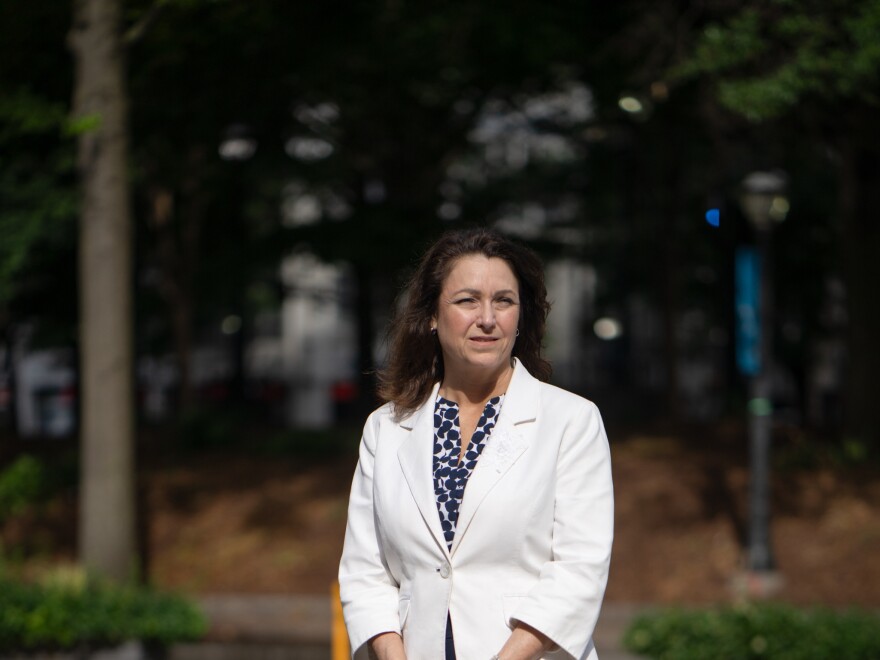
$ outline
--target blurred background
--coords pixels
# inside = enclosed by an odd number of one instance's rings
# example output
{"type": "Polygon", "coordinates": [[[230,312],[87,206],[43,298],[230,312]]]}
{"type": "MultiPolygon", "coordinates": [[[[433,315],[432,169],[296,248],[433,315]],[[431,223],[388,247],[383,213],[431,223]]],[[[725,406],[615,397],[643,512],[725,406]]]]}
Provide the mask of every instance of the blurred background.
{"type": "MultiPolygon", "coordinates": [[[[127,477],[137,560],[148,582],[193,593],[325,593],[335,576],[360,425],[377,403],[373,385],[396,295],[423,249],[445,229],[488,225],[530,245],[543,257],[552,304],[546,343],[555,383],[596,401],[606,418],[615,466],[618,529],[608,597],[611,602],[704,603],[767,592],[796,604],[880,605],[880,408],[874,400],[880,364],[880,221],[880,133],[877,129],[880,3],[776,0],[600,3],[479,0],[470,3],[379,1],[296,3],[279,0],[127,0],[118,3],[117,45],[103,61],[123,74],[114,96],[127,115],[114,134],[125,143],[127,169],[116,167],[131,215],[124,241],[133,258],[116,276],[130,293],[132,431],[113,438],[137,456],[127,477]]],[[[80,491],[96,473],[82,457],[82,343],[93,318],[83,315],[83,287],[118,244],[83,251],[82,217],[112,182],[89,188],[89,140],[107,125],[100,111],[83,112],[89,52],[82,3],[1,1],[0,6],[0,456],[0,535],[4,562],[27,575],[82,555],[80,491]]],[[[97,409],[119,386],[97,375],[97,409]]]]}

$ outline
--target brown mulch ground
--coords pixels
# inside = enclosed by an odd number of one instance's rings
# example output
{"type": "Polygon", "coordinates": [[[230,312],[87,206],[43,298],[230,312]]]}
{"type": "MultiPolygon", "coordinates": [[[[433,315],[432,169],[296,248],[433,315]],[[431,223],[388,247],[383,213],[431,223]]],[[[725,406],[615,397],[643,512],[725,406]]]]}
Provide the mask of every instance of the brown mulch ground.
{"type": "MultiPolygon", "coordinates": [[[[194,593],[249,592],[326,593],[335,576],[344,530],[347,496],[355,461],[353,454],[309,458],[248,453],[242,450],[168,454],[158,450],[142,459],[150,574],[155,584],[194,593]]],[[[689,603],[724,602],[734,598],[731,583],[740,569],[745,526],[747,472],[742,429],[719,426],[673,434],[611,432],[616,496],[616,538],[607,599],[620,602],[689,603]]],[[[880,470],[867,468],[813,467],[776,469],[773,479],[773,549],[784,583],[778,598],[801,604],[880,606],[880,470]]],[[[19,563],[37,565],[68,559],[74,554],[75,506],[73,495],[67,492],[40,509],[16,517],[0,528],[4,553],[18,547],[19,563]]]]}

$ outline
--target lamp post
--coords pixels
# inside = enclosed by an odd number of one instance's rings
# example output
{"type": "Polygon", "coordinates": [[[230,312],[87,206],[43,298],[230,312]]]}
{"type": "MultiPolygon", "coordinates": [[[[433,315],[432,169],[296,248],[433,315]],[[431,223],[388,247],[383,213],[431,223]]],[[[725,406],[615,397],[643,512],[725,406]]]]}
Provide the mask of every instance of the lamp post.
{"type": "MultiPolygon", "coordinates": [[[[784,174],[777,172],[752,172],[741,183],[740,204],[743,212],[755,230],[757,249],[743,248],[737,258],[738,312],[740,328],[751,327],[752,346],[748,345],[749,338],[744,339],[746,346],[738,345],[738,361],[741,371],[750,376],[748,405],[750,458],[749,506],[749,521],[747,559],[747,571],[754,576],[773,573],[774,563],[769,534],[769,469],[772,426],[771,375],[773,301],[770,262],[770,240],[773,227],[785,219],[790,205],[786,196],[787,180],[784,174]],[[754,291],[743,290],[751,286],[754,291]]],[[[760,589],[765,592],[768,585],[761,585],[760,589]]]]}

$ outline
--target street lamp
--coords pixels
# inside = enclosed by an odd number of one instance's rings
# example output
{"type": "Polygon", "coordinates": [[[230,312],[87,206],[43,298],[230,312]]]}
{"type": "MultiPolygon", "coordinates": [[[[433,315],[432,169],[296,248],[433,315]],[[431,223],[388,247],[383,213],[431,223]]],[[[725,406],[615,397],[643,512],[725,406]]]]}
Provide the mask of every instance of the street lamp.
{"type": "Polygon", "coordinates": [[[742,181],[739,200],[743,213],[755,230],[757,248],[740,248],[737,257],[737,300],[738,332],[737,360],[741,371],[750,377],[748,406],[750,455],[749,528],[747,555],[747,570],[754,575],[770,575],[774,568],[769,532],[769,469],[772,426],[771,375],[773,301],[770,263],[770,240],[773,227],[784,220],[789,210],[789,203],[786,196],[787,178],[782,172],[753,172],[742,181]]]}

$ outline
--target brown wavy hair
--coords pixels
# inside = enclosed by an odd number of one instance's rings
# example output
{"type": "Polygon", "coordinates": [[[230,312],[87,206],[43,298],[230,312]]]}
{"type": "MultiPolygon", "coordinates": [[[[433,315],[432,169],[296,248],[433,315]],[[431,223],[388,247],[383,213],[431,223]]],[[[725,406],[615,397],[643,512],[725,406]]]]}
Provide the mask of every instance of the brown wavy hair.
{"type": "Polygon", "coordinates": [[[434,383],[443,379],[444,371],[443,357],[439,340],[431,332],[432,317],[437,313],[443,283],[458,259],[470,255],[483,255],[488,258],[501,258],[510,266],[518,282],[520,298],[519,333],[511,354],[518,358],[532,375],[543,381],[550,379],[551,365],[541,354],[547,316],[549,309],[542,262],[533,251],[510,240],[493,230],[481,228],[446,232],[423,255],[414,273],[401,294],[388,333],[389,354],[386,367],[378,372],[378,394],[385,401],[393,403],[395,417],[401,418],[418,408],[429,395],[434,383]]]}

